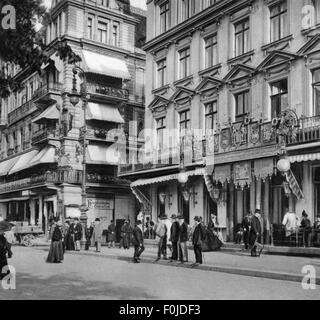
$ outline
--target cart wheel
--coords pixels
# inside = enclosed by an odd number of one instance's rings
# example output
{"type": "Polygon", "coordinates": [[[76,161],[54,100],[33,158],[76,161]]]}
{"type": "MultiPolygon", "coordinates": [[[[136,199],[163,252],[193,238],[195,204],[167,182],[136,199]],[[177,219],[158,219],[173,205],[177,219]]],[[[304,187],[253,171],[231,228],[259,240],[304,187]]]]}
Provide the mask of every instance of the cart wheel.
{"type": "Polygon", "coordinates": [[[33,242],[35,239],[35,237],[33,235],[29,234],[30,235],[25,235],[22,239],[22,241],[23,245],[27,247],[31,247],[33,246],[33,242]]]}

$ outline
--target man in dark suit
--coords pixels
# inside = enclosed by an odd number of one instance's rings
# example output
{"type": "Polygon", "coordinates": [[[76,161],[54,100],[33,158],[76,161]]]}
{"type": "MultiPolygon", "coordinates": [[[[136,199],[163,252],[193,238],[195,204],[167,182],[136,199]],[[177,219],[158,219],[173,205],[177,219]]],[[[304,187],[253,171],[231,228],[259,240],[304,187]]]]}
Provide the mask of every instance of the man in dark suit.
{"type": "Polygon", "coordinates": [[[142,227],[142,223],[141,221],[137,221],[136,226],[133,231],[133,238],[132,242],[133,244],[135,249],[134,252],[133,262],[136,263],[140,263],[140,257],[143,251],[145,250],[144,245],[144,241],[142,227]]]}
{"type": "Polygon", "coordinates": [[[252,213],[250,211],[244,218],[241,224],[242,230],[243,228],[243,239],[245,246],[246,251],[249,247],[249,237],[251,226],[252,217],[252,213]]]}
{"type": "Polygon", "coordinates": [[[172,243],[172,255],[170,259],[174,261],[177,261],[178,259],[178,248],[179,232],[179,228],[180,228],[178,220],[177,222],[177,217],[174,213],[171,217],[172,222],[170,235],[170,239],[169,239],[172,243]]]}
{"type": "Polygon", "coordinates": [[[188,262],[188,251],[187,247],[188,235],[188,226],[184,220],[184,216],[183,215],[179,215],[181,216],[178,216],[179,222],[179,231],[178,250],[179,250],[178,259],[182,262],[180,263],[188,262]]]}
{"type": "Polygon", "coordinates": [[[204,238],[203,230],[201,224],[201,218],[196,216],[194,219],[196,226],[193,233],[192,241],[194,248],[194,250],[196,261],[195,265],[196,264],[202,264],[202,241],[204,238]]]}
{"type": "Polygon", "coordinates": [[[251,221],[251,227],[249,237],[249,244],[252,246],[251,251],[251,256],[255,257],[260,256],[263,249],[263,245],[260,243],[261,239],[261,229],[262,231],[260,219],[262,219],[261,218],[259,209],[256,209],[251,221]],[[257,256],[257,247],[259,247],[259,253],[257,256]]]}

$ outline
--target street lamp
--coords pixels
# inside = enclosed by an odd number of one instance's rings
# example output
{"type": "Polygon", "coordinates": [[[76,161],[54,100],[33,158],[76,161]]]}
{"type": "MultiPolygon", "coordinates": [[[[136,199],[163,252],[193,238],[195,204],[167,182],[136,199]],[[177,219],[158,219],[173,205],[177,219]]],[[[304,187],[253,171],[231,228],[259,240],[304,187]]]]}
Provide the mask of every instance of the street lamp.
{"type": "Polygon", "coordinates": [[[73,71],[73,86],[71,91],[68,95],[71,103],[74,107],[82,100],[83,115],[83,128],[81,129],[83,150],[83,159],[82,163],[83,167],[82,184],[81,200],[82,198],[80,209],[81,214],[80,219],[83,229],[81,243],[82,247],[86,244],[85,231],[88,217],[87,216],[88,207],[87,206],[86,183],[86,150],[87,146],[86,133],[86,112],[88,99],[87,94],[87,82],[86,75],[84,70],[78,66],[75,66],[72,71],[73,71]],[[76,76],[78,72],[82,74],[84,80],[82,89],[80,94],[78,93],[76,85],[77,83],[76,76]]]}

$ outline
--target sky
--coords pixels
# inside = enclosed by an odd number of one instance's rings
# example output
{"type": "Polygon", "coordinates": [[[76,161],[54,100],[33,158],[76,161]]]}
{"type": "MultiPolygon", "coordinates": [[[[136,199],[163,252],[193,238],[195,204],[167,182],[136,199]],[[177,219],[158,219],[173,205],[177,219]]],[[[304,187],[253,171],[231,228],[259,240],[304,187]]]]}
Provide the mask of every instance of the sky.
{"type": "MultiPolygon", "coordinates": [[[[132,6],[146,10],[147,9],[146,6],[146,0],[130,0],[132,6]]],[[[50,7],[51,3],[51,0],[43,0],[46,6],[49,7],[50,7]]]]}

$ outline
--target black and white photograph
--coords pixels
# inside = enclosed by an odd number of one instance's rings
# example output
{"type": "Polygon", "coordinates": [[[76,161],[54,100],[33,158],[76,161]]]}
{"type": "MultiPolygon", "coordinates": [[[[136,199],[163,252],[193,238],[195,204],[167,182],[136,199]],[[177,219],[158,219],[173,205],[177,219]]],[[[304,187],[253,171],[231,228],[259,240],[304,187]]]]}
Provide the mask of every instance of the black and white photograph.
{"type": "Polygon", "coordinates": [[[114,319],[152,318],[156,316],[196,319],[205,313],[200,301],[243,301],[320,300],[320,0],[0,0],[0,301],[34,300],[113,300],[114,319]]]}

